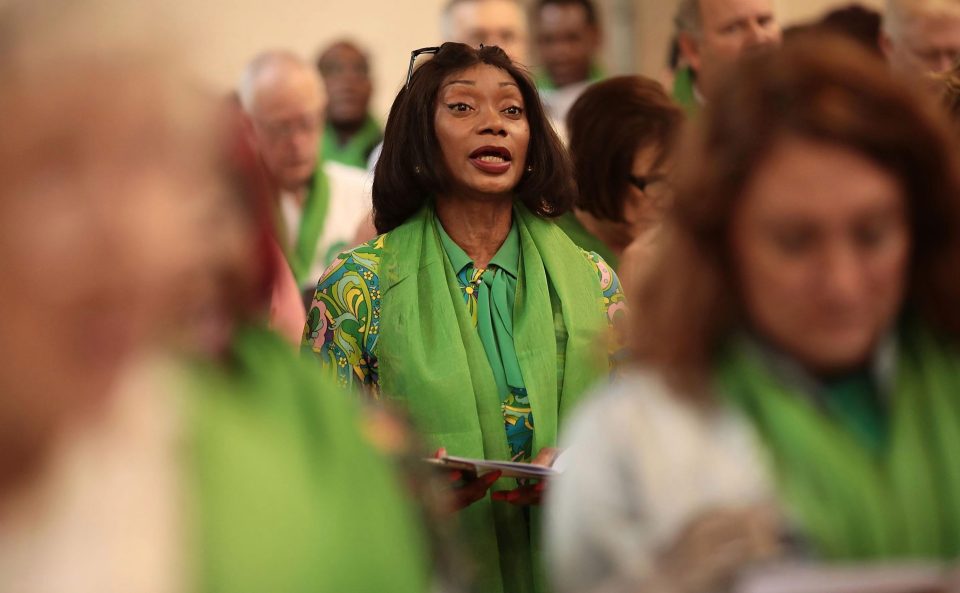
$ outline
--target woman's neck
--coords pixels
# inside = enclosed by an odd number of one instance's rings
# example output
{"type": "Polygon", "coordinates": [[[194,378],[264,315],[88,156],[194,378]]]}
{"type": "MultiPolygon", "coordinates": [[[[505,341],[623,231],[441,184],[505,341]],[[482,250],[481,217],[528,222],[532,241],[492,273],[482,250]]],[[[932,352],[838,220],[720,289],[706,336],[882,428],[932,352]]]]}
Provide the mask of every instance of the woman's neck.
{"type": "Polygon", "coordinates": [[[625,222],[618,222],[600,219],[581,209],[575,209],[574,214],[587,231],[596,237],[610,249],[616,256],[620,257],[633,240],[633,235],[631,225],[625,222]]]}
{"type": "Polygon", "coordinates": [[[444,229],[453,241],[464,250],[478,268],[486,268],[509,234],[512,223],[512,199],[470,199],[453,196],[439,196],[436,201],[436,214],[444,229]]]}

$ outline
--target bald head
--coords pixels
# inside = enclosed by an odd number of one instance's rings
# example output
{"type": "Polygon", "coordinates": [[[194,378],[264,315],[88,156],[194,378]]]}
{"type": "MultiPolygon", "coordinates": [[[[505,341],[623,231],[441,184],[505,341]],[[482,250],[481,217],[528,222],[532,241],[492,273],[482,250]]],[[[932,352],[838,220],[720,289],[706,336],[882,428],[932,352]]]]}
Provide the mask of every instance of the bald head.
{"type": "Polygon", "coordinates": [[[900,74],[916,77],[949,70],[960,56],[960,0],[887,0],[881,45],[893,69],[900,74]]]}
{"type": "Polygon", "coordinates": [[[251,61],[245,70],[238,90],[241,104],[248,117],[250,136],[269,171],[280,187],[292,191],[302,189],[312,176],[316,166],[322,117],[326,99],[321,80],[313,67],[294,54],[283,51],[271,51],[259,55],[251,61]]]}

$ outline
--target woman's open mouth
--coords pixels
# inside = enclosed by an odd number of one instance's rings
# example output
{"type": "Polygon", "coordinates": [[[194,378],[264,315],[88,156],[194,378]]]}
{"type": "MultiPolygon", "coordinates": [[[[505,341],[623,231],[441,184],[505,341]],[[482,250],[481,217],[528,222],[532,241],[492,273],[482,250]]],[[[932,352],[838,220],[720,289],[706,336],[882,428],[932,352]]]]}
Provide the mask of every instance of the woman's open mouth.
{"type": "Polygon", "coordinates": [[[502,174],[506,172],[511,168],[512,156],[509,150],[503,147],[485,146],[475,150],[470,154],[469,159],[472,164],[480,170],[486,173],[496,175],[502,174]]]}

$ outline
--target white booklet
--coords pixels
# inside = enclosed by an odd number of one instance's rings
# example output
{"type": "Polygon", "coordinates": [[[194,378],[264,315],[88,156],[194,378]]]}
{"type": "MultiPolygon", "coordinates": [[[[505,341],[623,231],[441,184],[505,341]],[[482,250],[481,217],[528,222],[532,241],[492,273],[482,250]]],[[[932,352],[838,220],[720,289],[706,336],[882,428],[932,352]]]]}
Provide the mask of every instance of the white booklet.
{"type": "Polygon", "coordinates": [[[559,471],[549,467],[520,462],[502,461],[475,459],[452,456],[446,456],[441,458],[430,458],[423,460],[430,464],[445,469],[470,471],[479,475],[498,470],[502,472],[502,477],[529,479],[548,479],[559,475],[559,471]]]}
{"type": "Polygon", "coordinates": [[[734,590],[739,593],[959,593],[956,569],[950,569],[938,564],[921,563],[884,563],[831,565],[809,564],[776,564],[747,571],[740,579],[734,590]]]}

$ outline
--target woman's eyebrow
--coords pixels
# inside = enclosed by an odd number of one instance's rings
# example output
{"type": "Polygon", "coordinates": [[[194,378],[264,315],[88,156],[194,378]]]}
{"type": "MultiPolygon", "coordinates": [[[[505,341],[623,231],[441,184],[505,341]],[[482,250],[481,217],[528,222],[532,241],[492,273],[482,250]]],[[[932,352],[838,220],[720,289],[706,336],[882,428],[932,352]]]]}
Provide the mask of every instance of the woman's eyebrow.
{"type": "Polygon", "coordinates": [[[462,84],[472,86],[476,86],[476,81],[470,80],[454,80],[448,82],[443,85],[445,87],[456,84],[462,84]]]}

